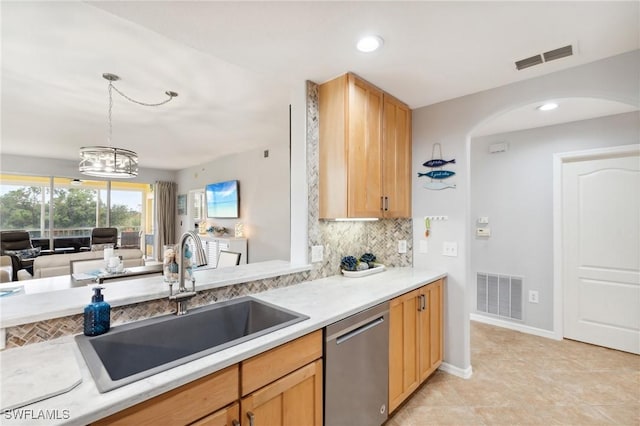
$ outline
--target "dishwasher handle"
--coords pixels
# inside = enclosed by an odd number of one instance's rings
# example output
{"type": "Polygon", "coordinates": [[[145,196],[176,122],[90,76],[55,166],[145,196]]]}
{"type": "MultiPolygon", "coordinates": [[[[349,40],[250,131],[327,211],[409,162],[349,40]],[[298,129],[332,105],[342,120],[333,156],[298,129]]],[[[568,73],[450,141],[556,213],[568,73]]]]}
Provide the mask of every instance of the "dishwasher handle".
{"type": "Polygon", "coordinates": [[[336,338],[336,344],[340,344],[366,331],[383,323],[385,319],[381,316],[343,335],[336,338]]]}

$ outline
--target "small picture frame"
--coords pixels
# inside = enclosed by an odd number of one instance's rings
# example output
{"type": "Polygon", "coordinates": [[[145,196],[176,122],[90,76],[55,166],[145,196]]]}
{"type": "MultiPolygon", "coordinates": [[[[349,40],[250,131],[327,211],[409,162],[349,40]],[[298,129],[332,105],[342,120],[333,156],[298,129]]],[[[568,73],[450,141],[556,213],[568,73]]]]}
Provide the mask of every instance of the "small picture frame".
{"type": "Polygon", "coordinates": [[[185,194],[179,194],[177,197],[177,211],[178,215],[186,215],[187,213],[187,195],[185,194]]]}

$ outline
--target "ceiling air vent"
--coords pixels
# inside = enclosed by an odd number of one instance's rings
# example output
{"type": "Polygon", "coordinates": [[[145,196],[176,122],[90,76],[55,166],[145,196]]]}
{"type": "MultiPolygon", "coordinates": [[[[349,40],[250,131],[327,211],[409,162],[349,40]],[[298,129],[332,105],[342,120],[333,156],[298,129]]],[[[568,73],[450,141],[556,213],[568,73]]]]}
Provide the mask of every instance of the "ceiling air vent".
{"type": "Polygon", "coordinates": [[[524,59],[515,62],[516,67],[519,71],[520,70],[533,66],[538,65],[543,63],[543,61],[542,57],[540,54],[524,59]]]}
{"type": "Polygon", "coordinates": [[[554,60],[570,56],[572,56],[574,53],[573,45],[569,45],[562,47],[529,57],[515,62],[517,70],[521,70],[530,67],[554,60]]]}
{"type": "Polygon", "coordinates": [[[573,55],[573,50],[572,45],[568,45],[563,47],[556,49],[543,53],[543,55],[545,62],[562,58],[573,55]]]}

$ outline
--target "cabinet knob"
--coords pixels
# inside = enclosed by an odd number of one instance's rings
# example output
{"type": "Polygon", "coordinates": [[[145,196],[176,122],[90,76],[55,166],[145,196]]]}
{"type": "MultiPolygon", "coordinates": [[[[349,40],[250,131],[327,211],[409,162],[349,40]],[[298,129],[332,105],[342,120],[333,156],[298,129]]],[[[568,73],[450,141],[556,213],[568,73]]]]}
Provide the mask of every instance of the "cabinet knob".
{"type": "Polygon", "coordinates": [[[233,421],[232,419],[232,426],[240,426],[240,422],[238,420],[234,419],[233,421]]]}
{"type": "Polygon", "coordinates": [[[248,411],[247,414],[247,416],[249,420],[249,426],[254,426],[254,421],[255,417],[253,413],[250,411],[248,411]]]}

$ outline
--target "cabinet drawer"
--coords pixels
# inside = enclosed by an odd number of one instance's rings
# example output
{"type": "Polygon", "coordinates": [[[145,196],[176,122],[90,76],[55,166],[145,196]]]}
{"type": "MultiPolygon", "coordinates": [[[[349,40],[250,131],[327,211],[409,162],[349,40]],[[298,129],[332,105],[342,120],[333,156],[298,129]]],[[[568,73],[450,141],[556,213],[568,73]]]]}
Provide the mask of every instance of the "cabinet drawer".
{"type": "Polygon", "coordinates": [[[96,425],[157,425],[162,424],[185,425],[195,421],[239,399],[238,388],[239,366],[235,365],[187,384],[94,423],[96,425]]]}
{"type": "Polygon", "coordinates": [[[311,362],[322,357],[322,331],[320,330],[312,333],[253,357],[241,363],[242,373],[241,395],[244,396],[266,385],[311,362]]]}

